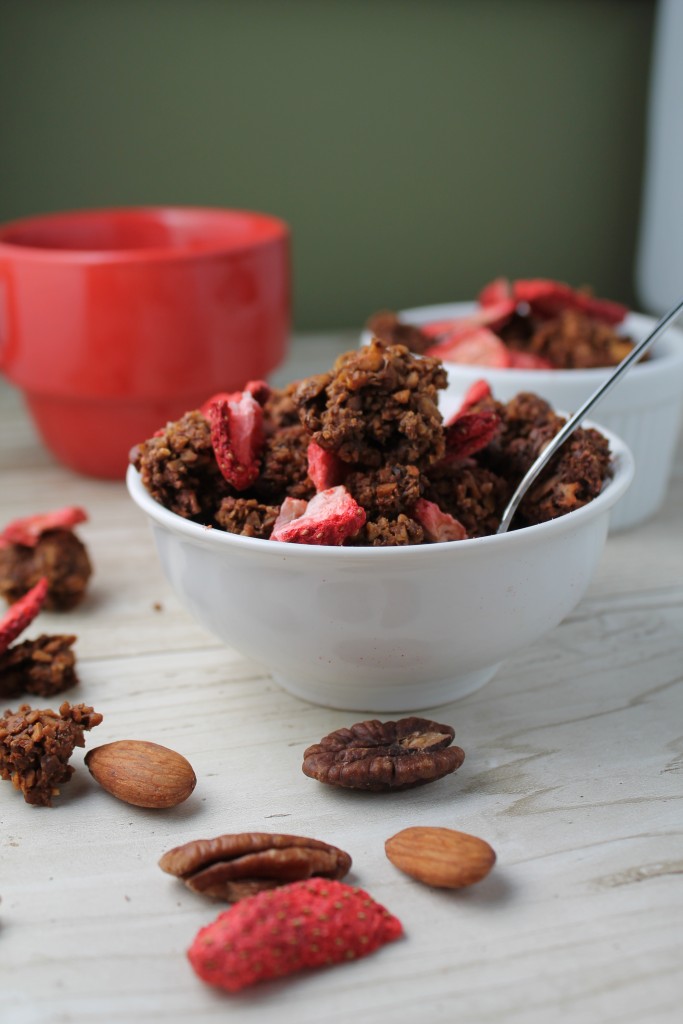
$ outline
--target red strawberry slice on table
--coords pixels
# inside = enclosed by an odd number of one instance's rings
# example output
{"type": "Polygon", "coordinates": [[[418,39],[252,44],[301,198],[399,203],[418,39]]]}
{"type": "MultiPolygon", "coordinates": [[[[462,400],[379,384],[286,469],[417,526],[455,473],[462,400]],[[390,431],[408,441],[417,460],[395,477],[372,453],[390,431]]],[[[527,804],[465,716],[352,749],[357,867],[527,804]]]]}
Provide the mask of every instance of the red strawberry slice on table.
{"type": "Polygon", "coordinates": [[[240,900],[197,934],[187,955],[194,970],[203,981],[233,993],[263,981],[280,978],[303,970],[322,967],[362,958],[401,936],[403,931],[400,921],[364,891],[341,882],[317,878],[293,883],[240,900]]]}

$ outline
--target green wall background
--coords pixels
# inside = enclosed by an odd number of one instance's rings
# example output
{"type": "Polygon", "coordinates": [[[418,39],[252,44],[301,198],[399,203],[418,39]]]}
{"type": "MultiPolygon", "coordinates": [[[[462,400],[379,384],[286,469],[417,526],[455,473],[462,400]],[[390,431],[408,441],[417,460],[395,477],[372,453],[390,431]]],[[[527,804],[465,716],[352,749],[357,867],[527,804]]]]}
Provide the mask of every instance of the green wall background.
{"type": "Polygon", "coordinates": [[[0,220],[50,210],[103,205],[174,203],[221,205],[267,210],[289,220],[293,233],[295,325],[298,329],[354,327],[373,310],[468,298],[494,275],[559,277],[574,284],[589,283],[601,294],[632,303],[654,0],[217,0],[0,0],[0,220]]]}

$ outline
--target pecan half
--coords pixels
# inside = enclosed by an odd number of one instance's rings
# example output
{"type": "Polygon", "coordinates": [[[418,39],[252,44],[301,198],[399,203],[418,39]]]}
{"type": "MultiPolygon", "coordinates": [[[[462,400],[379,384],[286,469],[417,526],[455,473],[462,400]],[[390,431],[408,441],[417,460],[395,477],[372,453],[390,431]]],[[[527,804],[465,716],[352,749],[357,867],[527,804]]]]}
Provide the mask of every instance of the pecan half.
{"type": "Polygon", "coordinates": [[[309,838],[290,835],[253,832],[221,835],[212,839],[195,840],[167,851],[158,862],[162,870],[179,878],[193,891],[214,898],[232,902],[266,889],[316,876],[337,880],[345,876],[351,867],[351,857],[343,851],[327,843],[309,838]]]}
{"type": "Polygon", "coordinates": [[[382,723],[377,720],[370,720],[337,730],[306,749],[302,767],[304,774],[321,782],[346,788],[376,791],[408,788],[434,781],[456,770],[464,761],[465,753],[459,746],[450,746],[455,734],[452,727],[416,717],[382,723]]]}

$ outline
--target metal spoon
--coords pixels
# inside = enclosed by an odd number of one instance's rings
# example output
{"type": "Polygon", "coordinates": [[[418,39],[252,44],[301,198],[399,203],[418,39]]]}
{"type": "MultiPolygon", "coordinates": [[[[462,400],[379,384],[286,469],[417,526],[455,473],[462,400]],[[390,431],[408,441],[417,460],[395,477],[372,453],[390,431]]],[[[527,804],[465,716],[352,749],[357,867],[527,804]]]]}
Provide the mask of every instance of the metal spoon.
{"type": "Polygon", "coordinates": [[[529,488],[556,452],[580,424],[587,414],[612,388],[633,363],[640,357],[683,311],[683,298],[659,320],[649,335],[639,342],[617,366],[613,373],[601,384],[565,424],[536,459],[522,479],[505,509],[497,534],[503,534],[507,531],[521,501],[529,488]]]}

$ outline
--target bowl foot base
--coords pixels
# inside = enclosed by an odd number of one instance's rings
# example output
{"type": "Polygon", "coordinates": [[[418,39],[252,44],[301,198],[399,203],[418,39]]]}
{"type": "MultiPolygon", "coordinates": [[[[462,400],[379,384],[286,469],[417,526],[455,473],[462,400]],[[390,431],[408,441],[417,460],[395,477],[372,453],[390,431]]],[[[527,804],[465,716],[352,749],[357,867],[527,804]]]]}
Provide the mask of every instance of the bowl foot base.
{"type": "Polygon", "coordinates": [[[339,681],[319,679],[310,682],[278,673],[273,673],[272,677],[278,685],[294,696],[317,705],[333,709],[369,713],[416,712],[452,702],[473,693],[492,679],[500,665],[494,666],[462,674],[457,677],[429,681],[423,683],[413,682],[388,686],[385,680],[374,684],[370,681],[350,684],[348,679],[339,681]]]}

